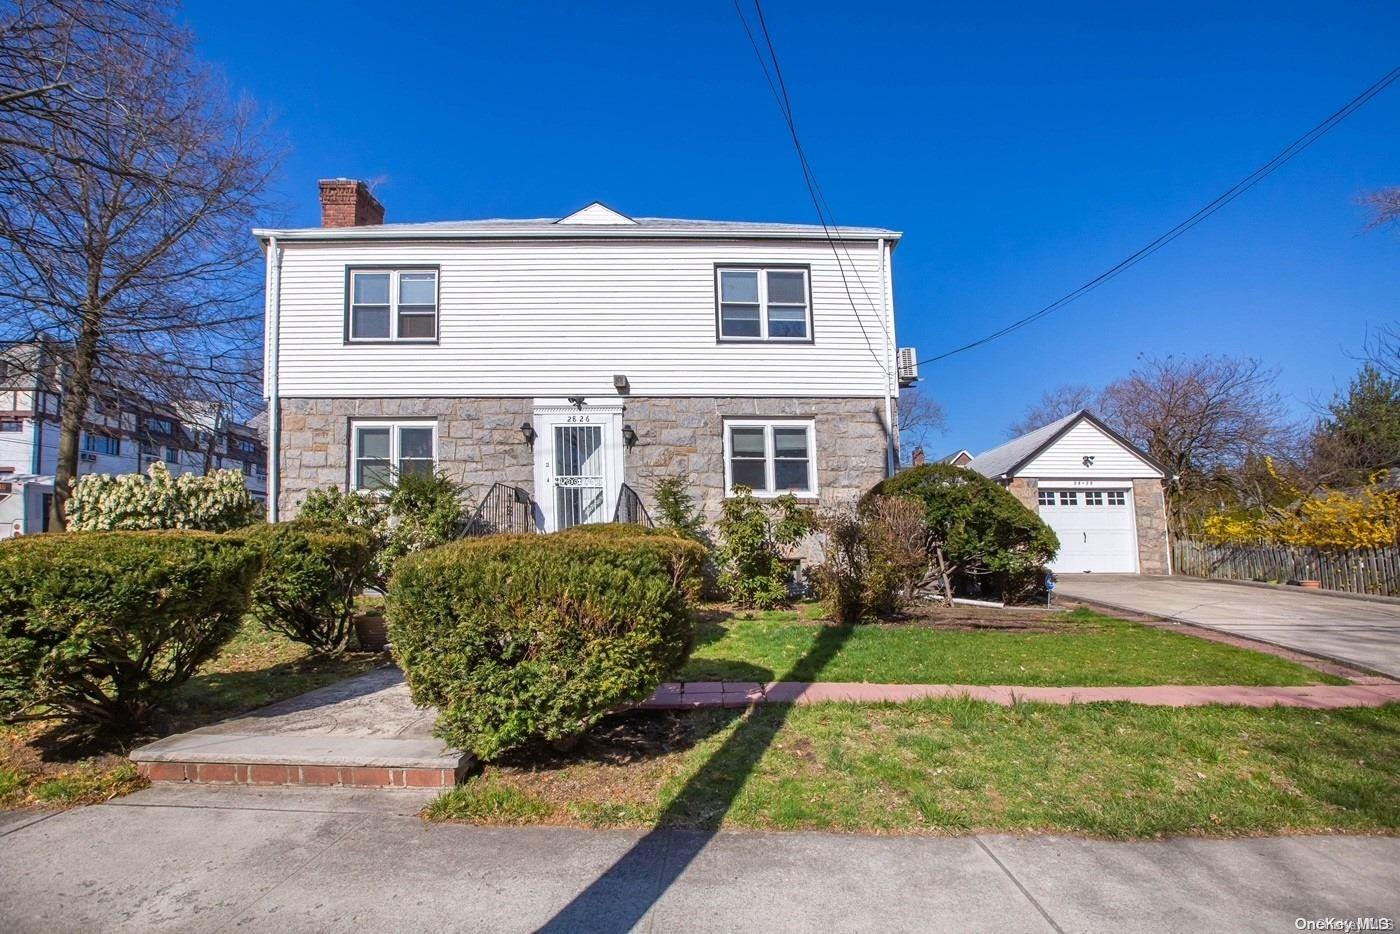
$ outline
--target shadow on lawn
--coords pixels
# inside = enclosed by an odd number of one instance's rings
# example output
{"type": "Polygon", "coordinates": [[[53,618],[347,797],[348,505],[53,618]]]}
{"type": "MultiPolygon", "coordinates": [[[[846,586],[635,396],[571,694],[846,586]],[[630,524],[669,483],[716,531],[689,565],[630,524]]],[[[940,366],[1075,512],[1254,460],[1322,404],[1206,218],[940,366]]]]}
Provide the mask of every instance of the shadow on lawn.
{"type": "MultiPolygon", "coordinates": [[[[656,826],[638,841],[607,870],[538,930],[552,932],[600,931],[623,932],[633,928],[702,851],[720,827],[728,811],[789,715],[791,704],[750,708],[718,750],[688,780],[658,816],[656,826]],[[674,826],[683,823],[691,832],[676,831],[674,826]]],[[[781,680],[795,680],[792,673],[804,670],[820,670],[841,648],[851,634],[851,627],[822,627],[812,646],[781,680]]]]}

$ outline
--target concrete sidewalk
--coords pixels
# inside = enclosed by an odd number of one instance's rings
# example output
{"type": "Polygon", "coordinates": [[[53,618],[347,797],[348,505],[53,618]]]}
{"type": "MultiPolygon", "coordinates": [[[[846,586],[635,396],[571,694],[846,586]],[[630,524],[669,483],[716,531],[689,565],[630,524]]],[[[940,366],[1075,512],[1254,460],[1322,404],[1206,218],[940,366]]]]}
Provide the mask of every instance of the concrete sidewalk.
{"type": "Polygon", "coordinates": [[[1400,604],[1329,595],[1297,588],[1266,588],[1193,578],[1126,575],[1065,575],[1057,580],[1055,594],[1098,603],[1110,607],[1181,621],[1263,641],[1374,670],[1393,677],[1400,677],[1400,604]]]}
{"type": "Polygon", "coordinates": [[[1315,837],[1115,843],[1058,837],[887,837],[792,834],[584,831],[561,828],[484,828],[426,825],[412,815],[428,796],[414,791],[315,790],[164,786],[104,805],[50,815],[25,814],[0,817],[0,926],[8,932],[99,931],[533,931],[566,909],[569,930],[621,931],[618,919],[637,918],[636,931],[876,931],[969,930],[1026,931],[1175,931],[1225,929],[1294,931],[1296,919],[1400,916],[1400,838],[1315,837]],[[668,887],[668,865],[691,853],[695,856],[668,887]],[[627,853],[628,872],[608,871],[627,853]]]}

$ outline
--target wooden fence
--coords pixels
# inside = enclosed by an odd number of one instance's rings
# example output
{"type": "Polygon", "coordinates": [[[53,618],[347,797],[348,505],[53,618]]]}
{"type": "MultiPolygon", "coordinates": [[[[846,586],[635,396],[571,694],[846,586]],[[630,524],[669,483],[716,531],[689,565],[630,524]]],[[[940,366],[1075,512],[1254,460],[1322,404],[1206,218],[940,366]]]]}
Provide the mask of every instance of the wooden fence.
{"type": "Polygon", "coordinates": [[[1343,551],[1325,551],[1307,548],[1267,544],[1239,546],[1224,546],[1177,538],[1172,543],[1174,573],[1183,575],[1217,579],[1279,582],[1318,580],[1323,588],[1360,593],[1400,596],[1400,548],[1392,547],[1343,551]]]}

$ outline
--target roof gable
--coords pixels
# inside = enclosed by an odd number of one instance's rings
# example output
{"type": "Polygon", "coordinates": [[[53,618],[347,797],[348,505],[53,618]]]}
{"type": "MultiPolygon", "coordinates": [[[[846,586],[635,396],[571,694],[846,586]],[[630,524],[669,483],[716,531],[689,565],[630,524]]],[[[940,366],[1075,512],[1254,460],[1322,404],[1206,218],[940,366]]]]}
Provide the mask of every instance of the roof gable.
{"type": "Polygon", "coordinates": [[[610,208],[598,201],[594,201],[585,207],[558,220],[557,224],[621,225],[635,225],[636,221],[610,208]]]}
{"type": "Polygon", "coordinates": [[[1087,410],[1080,410],[977,456],[966,466],[989,477],[1032,475],[1049,473],[1059,476],[1109,472],[1152,477],[1166,477],[1167,472],[1154,460],[1087,410]],[[1076,440],[1089,453],[1052,451],[1061,440],[1076,440]]]}

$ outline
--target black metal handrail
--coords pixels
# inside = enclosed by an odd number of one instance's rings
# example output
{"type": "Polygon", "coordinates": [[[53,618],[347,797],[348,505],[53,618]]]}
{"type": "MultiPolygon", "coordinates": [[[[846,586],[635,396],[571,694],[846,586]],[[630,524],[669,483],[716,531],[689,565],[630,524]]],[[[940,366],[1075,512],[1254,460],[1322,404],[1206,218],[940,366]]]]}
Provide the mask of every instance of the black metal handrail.
{"type": "Polygon", "coordinates": [[[506,533],[531,533],[537,531],[534,513],[534,503],[528,491],[520,487],[496,481],[485,496],[473,514],[459,525],[459,537],[463,538],[506,533]]]}
{"type": "Polygon", "coordinates": [[[649,528],[653,528],[654,524],[645,507],[639,495],[624,482],[620,488],[618,500],[613,519],[617,523],[636,524],[649,528]]]}

